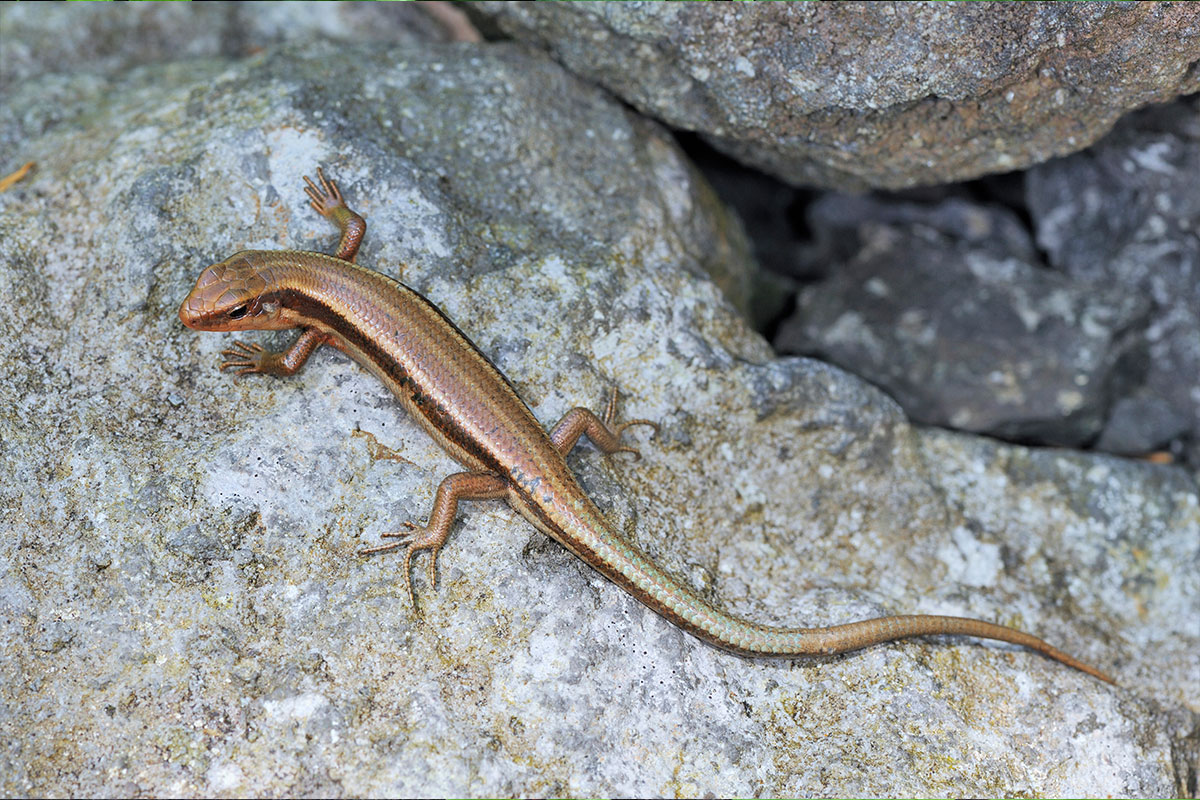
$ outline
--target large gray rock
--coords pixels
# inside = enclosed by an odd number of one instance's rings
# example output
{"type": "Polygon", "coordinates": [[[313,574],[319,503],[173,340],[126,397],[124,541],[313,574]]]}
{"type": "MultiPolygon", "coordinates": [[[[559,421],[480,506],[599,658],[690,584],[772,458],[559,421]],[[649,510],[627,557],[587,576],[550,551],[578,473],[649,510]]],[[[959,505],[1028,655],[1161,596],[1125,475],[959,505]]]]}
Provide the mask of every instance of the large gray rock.
{"type": "Polygon", "coordinates": [[[47,73],[81,72],[104,74],[160,61],[219,56],[244,56],[281,41],[323,39],[344,42],[382,41],[407,42],[450,39],[449,31],[415,3],[330,3],[210,2],[193,4],[155,3],[144,6],[96,4],[0,3],[0,88],[47,73]]]}
{"type": "Polygon", "coordinates": [[[1200,597],[1198,487],[1183,470],[1013,447],[914,430],[889,399],[846,373],[810,360],[775,359],[708,276],[748,272],[742,235],[665,134],[546,60],[513,46],[309,46],[268,50],[245,61],[195,60],[109,77],[40,76],[4,96],[0,135],[39,167],[0,199],[0,615],[0,792],[9,795],[421,795],[1178,794],[1196,748],[1199,634],[1188,616],[1200,597]],[[742,659],[705,646],[655,616],[498,503],[469,503],[442,556],[437,590],[416,573],[421,613],[408,610],[396,559],[355,554],[406,519],[423,519],[439,479],[457,468],[364,371],[334,352],[321,352],[293,379],[221,376],[215,367],[232,337],[183,330],[174,314],[201,267],[242,247],[331,247],[333,231],[308,208],[299,178],[323,163],[370,225],[359,261],[404,278],[432,298],[496,361],[545,423],[619,385],[627,414],[660,420],[660,436],[637,438],[644,460],[604,459],[585,448],[571,458],[584,484],[623,531],[716,603],[761,621],[822,625],[887,612],[965,613],[1033,630],[1118,676],[1115,689],[1020,649],[961,640],[913,641],[793,664],[742,659]]]}
{"type": "Polygon", "coordinates": [[[796,183],[853,190],[869,187],[897,188],[948,182],[1017,169],[1081,149],[1101,137],[1125,111],[1200,89],[1200,6],[1189,3],[1016,3],[1012,4],[876,3],[618,3],[487,2],[467,4],[470,11],[490,16],[506,33],[545,48],[573,71],[600,84],[644,112],[675,127],[701,133],[714,146],[752,166],[796,183]]]}
{"type": "Polygon", "coordinates": [[[774,343],[780,352],[812,354],[831,361],[884,388],[914,421],[1026,442],[1072,446],[1088,445],[1100,433],[1112,404],[1135,384],[1145,358],[1149,302],[1120,288],[1073,280],[1039,267],[1031,240],[1010,212],[953,200],[930,206],[831,195],[815,203],[810,216],[823,250],[831,259],[829,278],[802,289],[794,313],[781,327],[774,343]]]}
{"type": "Polygon", "coordinates": [[[1073,279],[1102,285],[1143,298],[1154,306],[1142,386],[1116,408],[1101,438],[1101,445],[1118,452],[1141,453],[1190,440],[1189,461],[1200,466],[1200,192],[1200,95],[1171,105],[1150,109],[1123,120],[1111,135],[1085,153],[1047,163],[1029,172],[1027,190],[1039,245],[1045,250],[1051,265],[1073,279]]]}

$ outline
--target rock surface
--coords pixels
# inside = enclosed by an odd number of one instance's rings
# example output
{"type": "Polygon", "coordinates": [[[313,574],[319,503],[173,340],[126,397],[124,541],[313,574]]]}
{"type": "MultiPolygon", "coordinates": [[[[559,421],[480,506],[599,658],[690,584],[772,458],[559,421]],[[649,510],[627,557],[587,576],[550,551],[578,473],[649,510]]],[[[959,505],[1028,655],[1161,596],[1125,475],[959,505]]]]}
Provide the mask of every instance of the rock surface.
{"type": "Polygon", "coordinates": [[[76,71],[102,74],[166,60],[180,61],[215,56],[245,56],[282,41],[329,40],[341,42],[368,41],[410,42],[448,39],[447,31],[414,3],[317,3],[272,5],[268,3],[209,2],[196,4],[154,3],[140,9],[126,6],[7,3],[0,5],[0,32],[5,42],[0,51],[0,88],[44,74],[76,71]]]}
{"type": "MultiPolygon", "coordinates": [[[[516,47],[312,45],[267,49],[245,60],[197,59],[104,76],[47,75],[11,86],[0,105],[0,150],[39,165],[0,202],[0,519],[0,792],[9,795],[753,795],[847,794],[1160,796],[1184,792],[1196,759],[1199,633],[1188,614],[1200,600],[1200,506],[1195,481],[1181,469],[1064,452],[1036,451],[912,428],[891,400],[841,370],[801,358],[777,359],[726,299],[750,270],[741,233],[664,132],[540,56],[516,47]],[[659,436],[637,439],[644,460],[604,459],[585,448],[571,457],[583,483],[623,531],[713,601],[756,620],[820,625],[891,612],[970,614],[1031,629],[1118,676],[1115,689],[1020,649],[955,639],[898,643],[838,657],[785,664],[743,659],[704,646],[648,611],[498,503],[469,503],[440,560],[436,591],[416,569],[420,614],[408,610],[395,559],[355,554],[406,519],[424,519],[438,481],[457,468],[361,368],[323,350],[293,379],[231,378],[215,368],[232,337],[183,330],[175,312],[202,266],[244,247],[329,249],[335,235],[307,206],[300,178],[320,163],[336,178],[370,225],[359,261],[403,278],[439,304],[509,376],[545,423],[619,385],[627,414],[660,420],[659,436]]],[[[247,336],[280,347],[286,335],[247,336]]]]}
{"type": "Polygon", "coordinates": [[[1089,445],[1101,431],[1113,401],[1134,384],[1145,360],[1148,302],[1120,288],[1072,280],[1039,267],[1031,240],[1008,211],[952,200],[930,206],[830,195],[817,202],[809,215],[831,257],[829,278],[801,290],[794,315],[783,324],[773,344],[782,352],[817,355],[872,381],[896,399],[914,421],[1026,442],[1063,446],[1089,445]]]}
{"type": "Polygon", "coordinates": [[[700,133],[717,148],[754,167],[796,183],[847,190],[870,187],[899,188],[962,180],[988,173],[1010,171],[1082,149],[1103,135],[1126,110],[1200,90],[1200,7],[1190,3],[1008,4],[765,3],[760,4],[620,3],[485,2],[468,4],[470,11],[487,15],[508,34],[542,47],[576,73],[602,85],[643,112],[678,128],[700,133]]]}
{"type": "Polygon", "coordinates": [[[1052,266],[1071,278],[1113,288],[1146,299],[1153,306],[1143,384],[1114,410],[1099,444],[1112,451],[1137,454],[1186,442],[1190,463],[1200,466],[1200,193],[1200,95],[1176,103],[1145,110],[1122,121],[1111,135],[1086,152],[1039,166],[1028,173],[1027,190],[1039,246],[1044,249],[1052,266]]]}

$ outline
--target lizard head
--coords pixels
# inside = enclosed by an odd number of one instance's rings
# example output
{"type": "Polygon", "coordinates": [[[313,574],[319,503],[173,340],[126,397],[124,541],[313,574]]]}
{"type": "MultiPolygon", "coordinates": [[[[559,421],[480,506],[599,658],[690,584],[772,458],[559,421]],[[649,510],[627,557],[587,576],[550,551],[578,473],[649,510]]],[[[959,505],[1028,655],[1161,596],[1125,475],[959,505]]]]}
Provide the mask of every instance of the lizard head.
{"type": "Polygon", "coordinates": [[[182,323],[192,329],[208,331],[275,330],[294,327],[295,323],[283,318],[279,301],[272,296],[270,272],[265,273],[255,261],[254,251],[243,251],[208,267],[201,273],[194,287],[180,307],[179,316],[182,323]]]}

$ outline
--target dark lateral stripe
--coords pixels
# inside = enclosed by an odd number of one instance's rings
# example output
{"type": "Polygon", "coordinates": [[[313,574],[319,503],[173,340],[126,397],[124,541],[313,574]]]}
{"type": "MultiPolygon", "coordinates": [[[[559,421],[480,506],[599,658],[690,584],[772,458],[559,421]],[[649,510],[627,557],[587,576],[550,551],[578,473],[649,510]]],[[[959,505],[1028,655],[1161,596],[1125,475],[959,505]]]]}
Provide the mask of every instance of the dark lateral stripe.
{"type": "MultiPolygon", "coordinates": [[[[504,472],[501,464],[461,427],[456,416],[448,409],[434,401],[418,382],[413,379],[388,349],[388,343],[368,335],[364,329],[347,319],[343,312],[326,300],[310,295],[302,289],[292,288],[273,293],[269,299],[276,300],[302,317],[329,328],[354,352],[367,359],[390,379],[389,388],[408,392],[408,398],[416,409],[445,440],[498,474],[504,472]]],[[[437,311],[436,306],[420,297],[430,309],[437,311]]],[[[463,341],[479,352],[463,335],[463,341]]]]}

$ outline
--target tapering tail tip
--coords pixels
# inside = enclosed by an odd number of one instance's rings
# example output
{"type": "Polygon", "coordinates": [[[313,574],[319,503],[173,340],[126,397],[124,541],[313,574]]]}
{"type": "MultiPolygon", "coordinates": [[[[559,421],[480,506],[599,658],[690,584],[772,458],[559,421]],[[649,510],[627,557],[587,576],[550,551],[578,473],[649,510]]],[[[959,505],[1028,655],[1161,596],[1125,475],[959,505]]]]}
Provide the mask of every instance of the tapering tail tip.
{"type": "Polygon", "coordinates": [[[1106,673],[1097,669],[1081,663],[1076,663],[1076,668],[1100,680],[1115,686],[1120,687],[1115,679],[1106,673]]]}

